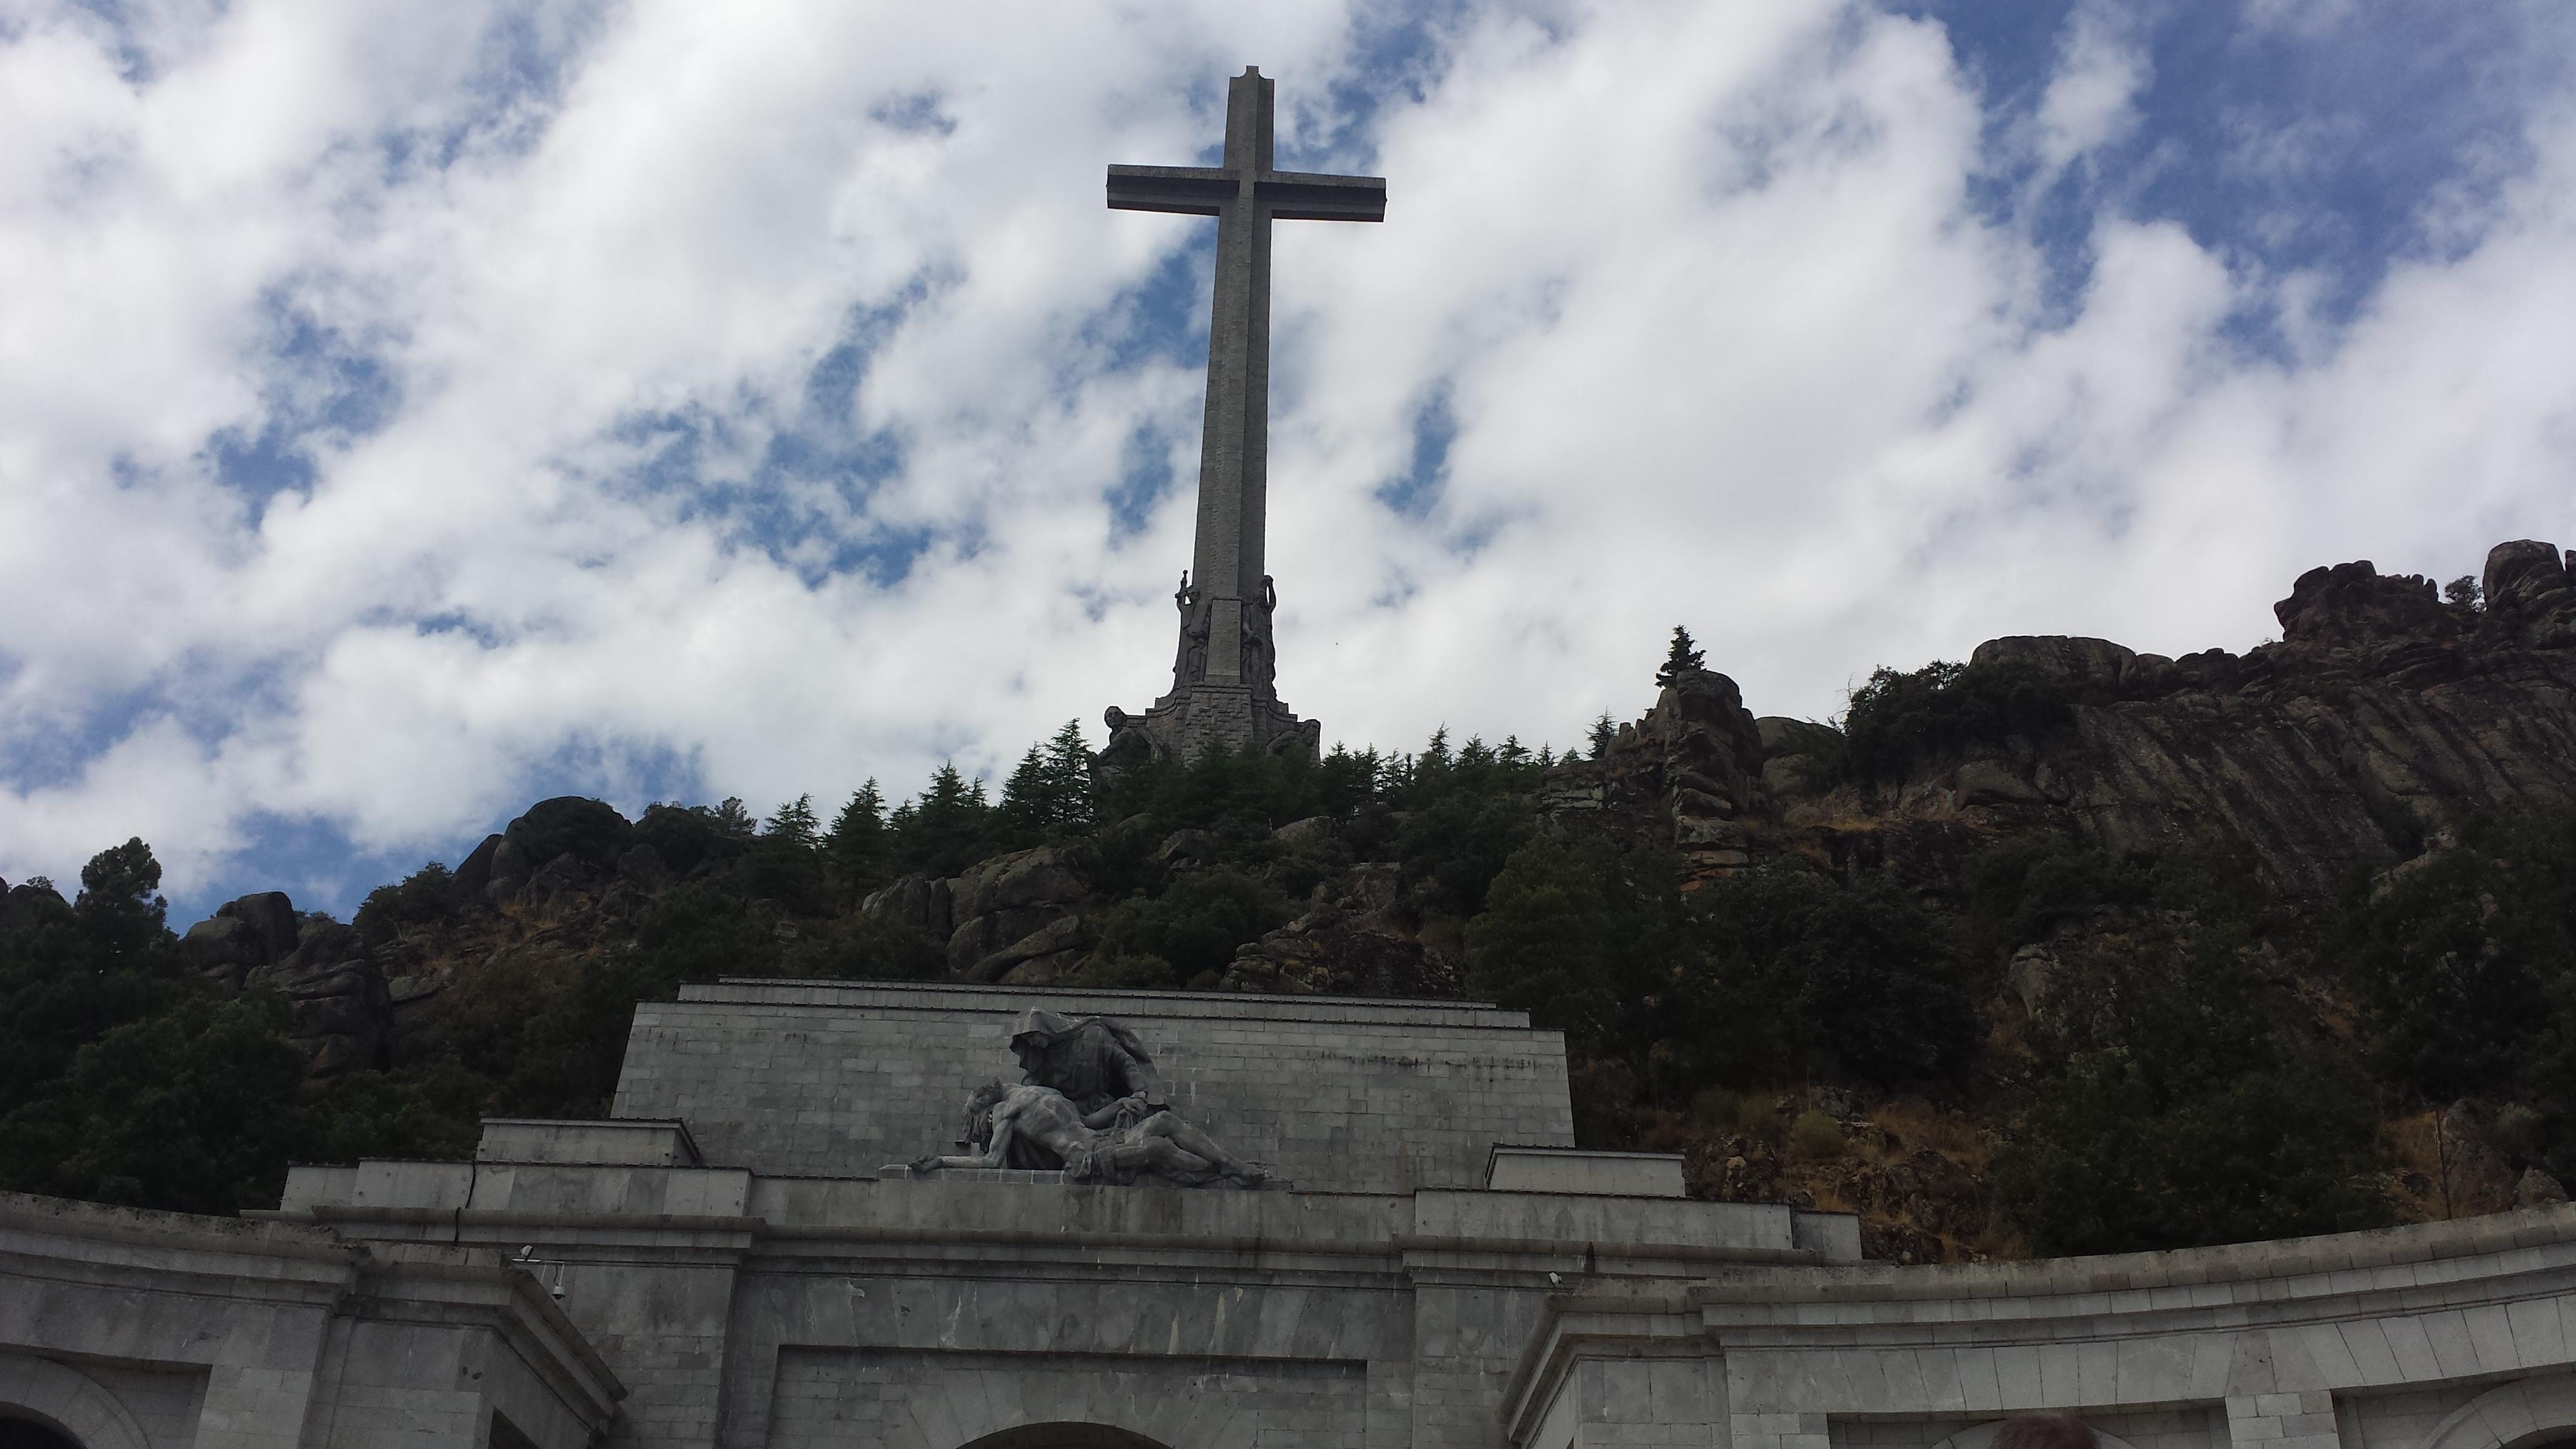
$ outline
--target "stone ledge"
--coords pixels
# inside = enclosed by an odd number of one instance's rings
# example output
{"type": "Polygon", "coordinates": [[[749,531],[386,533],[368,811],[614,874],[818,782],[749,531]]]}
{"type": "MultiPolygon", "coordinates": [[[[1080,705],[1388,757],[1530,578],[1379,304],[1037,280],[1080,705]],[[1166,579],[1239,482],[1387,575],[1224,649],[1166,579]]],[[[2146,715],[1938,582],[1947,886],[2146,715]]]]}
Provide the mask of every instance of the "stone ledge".
{"type": "Polygon", "coordinates": [[[1010,1013],[1035,1005],[1065,1013],[1151,1018],[1202,1018],[1403,1026],[1424,1025],[1530,1031],[1527,1013],[1484,1002],[1312,995],[1281,996],[1228,992],[1129,991],[1071,987],[982,985],[952,982],[835,982],[804,978],[725,978],[715,983],[683,985],[676,1005],[762,1005],[1010,1013]]]}
{"type": "Polygon", "coordinates": [[[916,1174],[908,1164],[896,1163],[881,1166],[876,1175],[881,1180],[915,1180],[967,1183],[1004,1183],[1035,1186],[1042,1185],[1060,1186],[1064,1184],[1064,1174],[1059,1170],[986,1169],[972,1168],[941,1168],[932,1173],[916,1174]]]}
{"type": "MultiPolygon", "coordinates": [[[[1068,1185],[1102,1187],[1122,1186],[1115,1184],[1068,1184],[1062,1170],[985,1169],[981,1168],[940,1168],[928,1173],[915,1173],[908,1163],[895,1163],[880,1166],[876,1179],[930,1182],[1064,1187],[1068,1185]]],[[[1251,1188],[1228,1187],[1174,1188],[1168,1183],[1138,1183],[1124,1186],[1164,1188],[1168,1190],[1218,1192],[1291,1192],[1295,1190],[1292,1182],[1274,1179],[1251,1188]]]]}

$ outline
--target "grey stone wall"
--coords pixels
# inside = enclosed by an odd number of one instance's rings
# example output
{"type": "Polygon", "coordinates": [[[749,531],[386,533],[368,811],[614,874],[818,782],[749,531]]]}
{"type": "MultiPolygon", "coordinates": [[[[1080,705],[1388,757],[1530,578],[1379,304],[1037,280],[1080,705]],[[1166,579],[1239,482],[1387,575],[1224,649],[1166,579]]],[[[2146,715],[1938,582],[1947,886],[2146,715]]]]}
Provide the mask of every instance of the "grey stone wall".
{"type": "Polygon", "coordinates": [[[1042,1358],[969,1352],[790,1349],[782,1357],[768,1443],[778,1449],[837,1449],[854,1443],[896,1449],[956,1449],[990,1433],[1030,1424],[1119,1425],[1164,1445],[1238,1445],[1261,1449],[1367,1449],[1366,1365],[1350,1361],[1294,1362],[1210,1359],[1183,1361],[1067,1353],[1042,1358]]]}
{"type": "Polygon", "coordinates": [[[1965,1267],[1720,1268],[1667,1304],[1590,1292],[1555,1298],[1508,1395],[1508,1436],[1528,1449],[1564,1449],[1587,1440],[1581,1392],[1592,1362],[1674,1352],[1678,1343],[1724,1367],[1728,1449],[1985,1449],[2004,1416],[2034,1412],[2075,1413],[2111,1436],[2111,1449],[2510,1449],[2548,1436],[2576,1437],[2576,1210],[2563,1207],[2388,1231],[2185,1252],[1965,1267]]]}
{"type": "Polygon", "coordinates": [[[107,1390],[134,1419],[154,1449],[180,1449],[192,1442],[202,1407],[207,1375],[195,1369],[150,1368],[95,1361],[79,1365],[80,1372],[107,1390]]]}
{"type": "Polygon", "coordinates": [[[638,1007],[614,1109],[617,1117],[685,1119],[708,1162],[776,1175],[854,1176],[950,1147],[962,1132],[962,1102],[977,1083],[1020,1077],[1006,1040],[1018,1013],[1029,1008],[1118,1017],[1141,1034],[1173,1106],[1238,1154],[1264,1163],[1302,1189],[1365,1192],[1480,1186],[1493,1143],[1571,1145],[1572,1127],[1562,1036],[1529,1029],[1525,1014],[1466,1004],[1160,993],[1086,993],[1033,988],[730,982],[684,989],[680,1003],[638,1007]]]}
{"type": "Polygon", "coordinates": [[[390,1449],[481,1448],[499,1411],[542,1449],[583,1449],[613,1415],[618,1381],[534,1282],[487,1251],[386,1242],[365,1248],[318,1226],[183,1216],[0,1193],[0,1402],[66,1428],[87,1449],[390,1449]]]}

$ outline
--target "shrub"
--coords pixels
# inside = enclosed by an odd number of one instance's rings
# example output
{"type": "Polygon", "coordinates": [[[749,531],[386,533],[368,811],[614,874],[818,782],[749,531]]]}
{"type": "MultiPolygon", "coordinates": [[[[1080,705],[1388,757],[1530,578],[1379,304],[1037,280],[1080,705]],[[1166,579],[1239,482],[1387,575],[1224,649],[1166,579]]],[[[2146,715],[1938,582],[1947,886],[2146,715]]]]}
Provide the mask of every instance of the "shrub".
{"type": "Polygon", "coordinates": [[[1907,673],[1881,667],[1852,695],[1842,725],[1847,745],[1847,767],[1862,783],[1879,784],[1900,779],[1916,766],[1976,744],[2000,744],[2012,736],[2041,737],[2072,722],[2074,691],[2024,660],[2003,660],[1979,664],[1937,662],[1907,673]]]}
{"type": "Polygon", "coordinates": [[[1470,988],[1502,1004],[1529,1011],[1535,1024],[1564,1031],[1581,1054],[1629,1058],[1632,1077],[1642,1070],[1651,1045],[1675,1024],[1665,1018],[1663,998],[1674,977],[1680,909],[1675,860],[1666,850],[1624,850],[1598,839],[1568,843],[1537,836],[1519,847],[1491,883],[1487,908],[1466,929],[1470,988]]]}
{"type": "Polygon", "coordinates": [[[750,835],[738,823],[711,807],[657,803],[648,805],[632,831],[635,843],[649,846],[675,876],[686,878],[702,866],[736,857],[746,848],[750,835]]]}
{"type": "Polygon", "coordinates": [[[1790,1156],[1801,1161],[1820,1161],[1840,1156],[1847,1142],[1840,1123],[1830,1114],[1817,1110],[1809,1110],[1796,1117],[1788,1129],[1786,1144],[1790,1156]]]}
{"type": "Polygon", "coordinates": [[[285,1003],[262,992],[219,1001],[197,994],[155,1014],[117,1026],[78,1049],[63,1075],[0,1121],[0,1181],[25,1190],[130,1205],[218,1215],[276,1202],[287,1160],[303,1133],[299,1099],[305,1056],[285,1035],[285,1003]]]}
{"type": "Polygon", "coordinates": [[[1963,906],[1973,939],[1972,948],[1980,955],[1999,953],[2046,936],[2057,923],[2103,908],[2145,905],[2154,890],[2150,864],[2140,857],[2118,858],[2051,830],[2010,836],[1992,843],[1968,859],[1962,872],[1963,906]]]}
{"type": "Polygon", "coordinates": [[[1783,1123],[1771,1093],[1712,1087],[1701,1090],[1691,1100],[1691,1115],[1702,1125],[1715,1133],[1737,1135],[1778,1146],[1783,1138],[1783,1123]]]}
{"type": "Polygon", "coordinates": [[[1956,962],[1927,914],[1904,893],[1883,884],[1848,886],[1806,870],[1776,866],[1709,883],[1693,899],[1693,933],[1699,945],[1671,1027],[1690,1046],[1688,1070],[1695,1079],[1755,1084],[1807,1072],[1854,1077],[1888,1086],[1948,1078],[1962,1068],[1978,1039],[1974,1010],[1956,983],[1956,962]]]}
{"type": "Polygon", "coordinates": [[[463,897],[454,876],[442,863],[431,862],[401,882],[378,887],[366,896],[351,923],[369,947],[385,945],[409,930],[440,926],[451,920],[463,897]]]}
{"type": "Polygon", "coordinates": [[[1520,795],[1482,796],[1460,791],[1408,816],[1396,829],[1395,848],[1408,882],[1430,881],[1448,910],[1463,918],[1485,908],[1489,889],[1514,854],[1533,834],[1534,820],[1531,798],[1520,795]]]}
{"type": "MultiPolygon", "coordinates": [[[[1166,963],[1174,979],[1183,984],[1209,971],[1223,971],[1239,947],[1288,922],[1292,910],[1286,898],[1266,883],[1232,869],[1211,869],[1181,875],[1158,897],[1125,901],[1101,914],[1097,952],[1104,965],[1123,957],[1138,961],[1150,958],[1166,963]]],[[[1086,980],[1099,979],[1086,971],[1086,980]]]]}
{"type": "Polygon", "coordinates": [[[2375,889],[2359,884],[2345,914],[2344,955],[2367,1009],[2382,1067],[2411,1090],[2433,1100],[2535,1087],[2576,1027],[2576,810],[2478,818],[2463,825],[2459,847],[2437,850],[2375,889]]]}
{"type": "Polygon", "coordinates": [[[2090,1253],[2183,1247],[2362,1228],[2388,1220],[2388,1205],[2356,1180],[2372,1161],[2378,1110],[2369,1084],[2347,1059],[2289,1029],[2300,1013],[2255,965],[2258,912],[2240,886],[2224,880],[2224,854],[2206,853],[2158,868],[2158,895],[2180,924],[2066,983],[2063,1009],[2039,1038],[2031,1107],[1997,1164],[2000,1195],[2036,1247],[2049,1253],[2090,1253]]]}

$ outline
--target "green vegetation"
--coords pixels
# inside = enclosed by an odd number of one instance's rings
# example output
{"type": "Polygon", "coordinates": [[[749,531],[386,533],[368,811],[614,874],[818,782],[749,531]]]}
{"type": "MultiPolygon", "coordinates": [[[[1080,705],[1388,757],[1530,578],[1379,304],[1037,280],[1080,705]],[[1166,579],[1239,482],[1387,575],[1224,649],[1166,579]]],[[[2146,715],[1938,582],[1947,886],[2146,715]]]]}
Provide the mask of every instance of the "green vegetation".
{"type": "Polygon", "coordinates": [[[1678,625],[1674,628],[1666,659],[1659,669],[1655,681],[1659,688],[1670,688],[1684,674],[1704,669],[1704,654],[1696,646],[1686,628],[1678,625]]]}
{"type": "Polygon", "coordinates": [[[220,991],[183,966],[165,919],[158,863],[139,839],[93,857],[75,901],[66,904],[47,880],[21,884],[0,901],[0,1186],[124,1204],[223,1214],[276,1202],[287,1161],[362,1143],[372,1152],[454,1151],[471,1145],[448,1134],[416,1094],[368,1088],[344,1094],[317,1094],[304,1086],[305,1054],[287,1036],[288,1004],[271,993],[220,991]]]}
{"type": "Polygon", "coordinates": [[[2355,882],[2337,945],[2369,1017],[2379,1071],[2419,1101],[2439,1102],[2465,1096],[2522,1100],[2536,1113],[2526,1155],[2555,1174],[2576,1173],[2576,808],[2472,819],[2448,848],[2437,848],[2384,883],[2355,882]]]}
{"type": "Polygon", "coordinates": [[[1809,1160],[1822,1160],[1840,1155],[1846,1147],[1846,1139],[1840,1122],[1829,1113],[1811,1110],[1799,1115],[1790,1125],[1786,1134],[1786,1147],[1792,1157],[1809,1160]]]}
{"type": "Polygon", "coordinates": [[[2000,1186],[2036,1247],[2054,1253],[2096,1253],[2301,1235],[2381,1225],[2390,1219],[2390,1204],[2357,1179],[2373,1164],[2378,1111],[2371,1083],[2345,1052],[2303,1033],[2283,983],[2265,969],[2273,935],[2297,930],[2265,897],[2248,860],[2229,851],[2179,853],[2151,871],[2156,911],[2124,950],[2107,954],[2097,971],[2070,979],[2038,1043],[2038,1071],[2023,1128],[1998,1165],[2000,1186]]]}
{"type": "MultiPolygon", "coordinates": [[[[1773,841],[1753,868],[1686,879],[1663,824],[1541,829],[1536,794],[1553,752],[1437,734],[1410,755],[1336,749],[1320,761],[1216,750],[1186,763],[1096,759],[1071,723],[1025,753],[994,793],[949,765],[897,804],[872,780],[834,809],[802,796],[759,818],[739,802],[652,805],[631,825],[594,800],[543,801],[512,830],[518,864],[581,862],[561,900],[533,888],[496,908],[474,866],[431,865],[368,896],[349,926],[305,921],[392,976],[432,971],[441,984],[368,1059],[313,1081],[289,1000],[201,975],[169,930],[152,853],[137,839],[93,858],[74,901],[35,881],[0,897],[0,1187],[217,1213],[274,1202],[286,1161],[463,1154],[484,1115],[597,1115],[608,1108],[634,1007],[720,975],[926,980],[948,971],[947,942],[858,908],[867,894],[909,877],[949,878],[1000,853],[1049,845],[1091,888],[1082,984],[1212,987],[1241,948],[1365,880],[1383,929],[1438,955],[1466,988],[1567,1034],[1578,1136],[1594,1145],[1679,1147],[1722,1136],[1770,1171],[1811,1176],[1904,1156],[1883,1126],[1972,1116],[2000,1230],[2048,1253],[2177,1247],[2387,1222],[2385,1123],[2466,1097],[2486,1103],[2510,1163],[2576,1176],[2576,809],[2478,821],[2409,866],[2324,903],[2273,900],[2250,859],[2223,844],[2121,857],[2044,827],[1954,833],[1899,868],[1773,841]],[[1853,1104],[1904,1101],[1873,1128],[1853,1104]]],[[[1881,670],[1853,696],[1839,778],[1880,782],[1942,754],[2064,727],[2071,701],[2023,665],[1881,670]]],[[[1677,629],[1667,672],[1696,666],[1697,650],[1677,629]]],[[[1590,743],[1596,759],[1616,736],[1604,717],[1590,743]]]]}
{"type": "Polygon", "coordinates": [[[1651,1105],[1679,1104],[1711,1084],[1741,1087],[1809,1077],[1920,1085],[1956,1076],[1975,1042],[1975,1015],[1955,982],[1956,962],[1921,908],[1879,884],[1845,885],[1809,871],[1782,866],[1710,882],[1685,905],[1668,851],[1539,838],[1520,849],[1495,884],[1491,907],[1469,926],[1470,987],[1564,1030],[1579,1053],[1617,1060],[1651,1105]]]}
{"type": "Polygon", "coordinates": [[[1880,667],[1852,694],[1842,725],[1848,755],[1843,765],[1850,778],[1872,785],[1894,782],[1915,765],[1973,744],[2000,744],[2016,736],[2036,739],[2071,724],[2073,700],[2069,689],[2021,659],[1969,664],[1937,662],[1907,673],[1880,667]]]}
{"type": "Polygon", "coordinates": [[[1236,869],[1222,867],[1185,874],[1157,896],[1137,895],[1112,907],[1102,916],[1094,963],[1086,969],[1084,980],[1116,985],[1168,989],[1185,985],[1210,986],[1241,946],[1286,923],[1293,913],[1285,895],[1271,882],[1236,869]]]}

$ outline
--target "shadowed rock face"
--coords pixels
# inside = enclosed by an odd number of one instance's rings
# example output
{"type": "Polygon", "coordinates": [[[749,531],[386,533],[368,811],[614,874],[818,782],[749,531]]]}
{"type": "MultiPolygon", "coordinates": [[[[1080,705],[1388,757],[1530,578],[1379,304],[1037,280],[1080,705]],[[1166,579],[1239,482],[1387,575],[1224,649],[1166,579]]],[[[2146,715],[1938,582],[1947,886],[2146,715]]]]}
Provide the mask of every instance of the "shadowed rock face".
{"type": "Polygon", "coordinates": [[[2022,659],[2065,684],[2076,701],[2073,734],[2046,741],[2007,741],[1915,775],[1899,793],[1913,804],[1944,797],[1951,807],[2059,808],[2108,848],[2148,848],[2219,830],[2243,837],[2281,884],[2303,891],[2327,891],[2347,869],[2412,854],[2422,833],[2476,809],[2576,799],[2576,596],[2565,559],[2554,545],[2524,540],[2497,546],[2486,565],[2484,611],[2443,604],[2429,579],[2379,576],[2368,561],[2310,570],[2276,608],[2284,639],[2240,657],[2214,650],[2172,661],[2092,639],[2008,638],[1979,647],[1975,660],[2022,659]]]}
{"type": "Polygon", "coordinates": [[[1621,726],[1599,760],[1573,761],[1551,772],[1542,787],[1539,808],[1550,828],[1562,831],[1643,819],[1669,822],[1671,844],[1682,853],[1687,867],[1685,888],[1743,867],[1749,860],[1750,831],[1775,814],[1772,792],[1762,775],[1767,746],[1733,679],[1709,670],[1681,673],[1642,720],[1621,726]]]}
{"type": "Polygon", "coordinates": [[[299,941],[300,921],[288,895],[282,892],[259,892],[220,905],[214,916],[191,927],[182,938],[182,953],[192,966],[211,976],[237,987],[252,970],[280,960],[295,949],[299,941]]]}
{"type": "MultiPolygon", "coordinates": [[[[461,863],[456,873],[459,887],[469,897],[486,897],[496,903],[521,899],[532,893],[545,896],[617,874],[632,842],[633,828],[614,808],[592,798],[564,796],[538,802],[499,833],[488,837],[461,863]]],[[[638,858],[636,868],[648,876],[659,869],[659,861],[638,858]]]]}
{"type": "Polygon", "coordinates": [[[289,999],[294,1037],[312,1054],[311,1073],[317,1077],[383,1066],[391,1019],[391,1003],[385,974],[352,927],[320,918],[304,922],[295,948],[278,960],[250,969],[245,984],[277,990],[289,999]]]}

